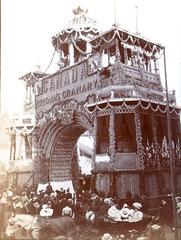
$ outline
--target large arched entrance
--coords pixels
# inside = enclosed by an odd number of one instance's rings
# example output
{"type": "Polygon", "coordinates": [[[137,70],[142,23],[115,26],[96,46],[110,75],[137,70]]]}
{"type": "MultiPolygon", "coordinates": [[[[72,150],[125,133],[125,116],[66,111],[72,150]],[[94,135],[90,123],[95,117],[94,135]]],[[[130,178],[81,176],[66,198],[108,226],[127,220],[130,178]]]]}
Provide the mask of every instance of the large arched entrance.
{"type": "Polygon", "coordinates": [[[56,121],[49,120],[44,126],[39,128],[40,135],[38,139],[37,160],[35,163],[34,171],[35,173],[36,182],[44,184],[48,182],[55,182],[72,181],[75,190],[77,185],[78,186],[77,182],[80,174],[79,170],[78,161],[77,146],[77,142],[80,136],[87,130],[91,135],[93,128],[93,126],[87,114],[82,111],[74,110],[70,121],[70,117],[65,121],[65,113],[64,116],[64,121],[57,118],[56,121]]]}

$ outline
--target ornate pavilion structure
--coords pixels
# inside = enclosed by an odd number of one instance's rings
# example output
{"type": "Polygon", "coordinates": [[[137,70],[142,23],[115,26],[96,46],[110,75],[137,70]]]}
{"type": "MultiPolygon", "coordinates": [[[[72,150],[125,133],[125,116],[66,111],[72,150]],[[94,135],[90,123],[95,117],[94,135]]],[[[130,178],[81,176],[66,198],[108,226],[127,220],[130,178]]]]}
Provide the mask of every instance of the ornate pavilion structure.
{"type": "Polygon", "coordinates": [[[107,196],[117,196],[124,199],[129,192],[133,198],[136,195],[145,195],[152,198],[172,193],[171,186],[169,144],[167,120],[167,111],[169,111],[172,141],[171,140],[175,186],[177,194],[181,192],[181,149],[180,118],[180,108],[176,106],[176,100],[174,91],[169,94],[169,108],[166,103],[166,94],[161,82],[158,60],[163,56],[164,46],[149,40],[139,35],[128,32],[116,26],[101,34],[96,22],[89,17],[87,12],[79,7],[73,10],[74,17],[62,31],[51,38],[55,51],[59,53],[59,70],[53,74],[45,75],[34,78],[35,81],[29,82],[30,89],[34,88],[35,98],[35,113],[36,121],[34,135],[33,184],[41,183],[66,181],[71,180],[76,191],[78,174],[76,142],[87,129],[94,140],[92,159],[91,189],[107,196]]]}

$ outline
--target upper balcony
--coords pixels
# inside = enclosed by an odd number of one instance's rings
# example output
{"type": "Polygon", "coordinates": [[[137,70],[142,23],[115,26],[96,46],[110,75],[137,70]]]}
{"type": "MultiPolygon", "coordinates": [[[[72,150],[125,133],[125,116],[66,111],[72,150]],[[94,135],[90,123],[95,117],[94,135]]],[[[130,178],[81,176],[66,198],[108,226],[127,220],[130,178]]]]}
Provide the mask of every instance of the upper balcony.
{"type": "MultiPolygon", "coordinates": [[[[131,98],[144,99],[150,101],[165,102],[166,98],[160,77],[159,60],[163,55],[163,51],[164,47],[162,45],[153,42],[141,37],[141,36],[132,34],[124,30],[118,28],[114,28],[102,34],[101,34],[93,39],[90,43],[92,48],[92,52],[100,52],[99,78],[97,86],[97,96],[99,100],[103,100],[107,98],[131,98]]],[[[170,103],[175,104],[176,102],[174,90],[169,96],[170,103]]]]}
{"type": "MultiPolygon", "coordinates": [[[[129,98],[131,99],[151,101],[165,104],[166,100],[166,94],[162,85],[160,78],[159,60],[163,55],[163,51],[164,47],[159,44],[150,41],[141,37],[116,28],[114,28],[95,37],[90,40],[86,40],[89,46],[89,51],[85,50],[84,54],[77,49],[72,48],[72,43],[68,41],[70,53],[68,55],[72,60],[66,65],[62,64],[62,67],[55,73],[44,77],[35,83],[35,111],[37,115],[37,119],[41,119],[45,112],[53,108],[61,109],[65,109],[69,106],[68,102],[72,105],[77,106],[78,103],[85,104],[85,103],[92,104],[110,99],[124,99],[129,98]]],[[[174,92],[170,96],[170,103],[175,105],[175,95],[174,92]]]]}
{"type": "Polygon", "coordinates": [[[102,100],[106,98],[139,98],[149,100],[153,100],[159,102],[165,102],[165,93],[163,92],[163,88],[161,83],[159,74],[147,71],[142,68],[127,65],[120,62],[118,62],[100,71],[100,75],[99,80],[97,86],[97,95],[99,100],[102,100]]]}

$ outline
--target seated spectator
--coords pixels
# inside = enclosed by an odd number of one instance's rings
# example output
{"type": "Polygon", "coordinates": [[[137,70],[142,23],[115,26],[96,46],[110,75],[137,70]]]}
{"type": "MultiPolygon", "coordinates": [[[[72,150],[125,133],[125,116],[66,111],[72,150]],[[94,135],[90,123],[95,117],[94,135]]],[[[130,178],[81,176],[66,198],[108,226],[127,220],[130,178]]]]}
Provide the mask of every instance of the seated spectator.
{"type": "Polygon", "coordinates": [[[20,199],[20,196],[17,196],[13,197],[12,201],[13,199],[13,209],[12,210],[15,215],[18,213],[21,213],[21,211],[23,207],[22,203],[20,199]]]}
{"type": "Polygon", "coordinates": [[[136,202],[134,203],[133,204],[134,215],[133,213],[134,222],[135,222],[139,221],[143,219],[143,213],[139,210],[141,210],[142,206],[140,203],[136,202]]]}
{"type": "Polygon", "coordinates": [[[53,210],[50,202],[48,202],[48,203],[43,205],[41,211],[40,212],[40,216],[45,217],[49,217],[53,215],[53,210]]]}
{"type": "Polygon", "coordinates": [[[62,216],[68,216],[72,217],[72,210],[69,205],[68,201],[67,200],[65,205],[66,205],[62,210],[62,216]]]}
{"type": "Polygon", "coordinates": [[[0,203],[2,204],[6,204],[7,202],[7,194],[4,192],[2,195],[0,203]]]}
{"type": "Polygon", "coordinates": [[[110,207],[110,199],[109,198],[105,198],[103,202],[102,200],[101,212],[103,215],[107,215],[108,211],[108,210],[110,207]]]}
{"type": "Polygon", "coordinates": [[[30,214],[39,214],[40,210],[40,205],[37,197],[35,195],[34,197],[30,199],[30,201],[28,205],[28,209],[30,214]]]}
{"type": "Polygon", "coordinates": [[[49,195],[46,193],[42,196],[40,204],[42,205],[46,204],[49,200],[49,195]]]}
{"type": "Polygon", "coordinates": [[[10,186],[7,190],[7,196],[12,198],[13,196],[13,192],[11,187],[10,186]]]}
{"type": "Polygon", "coordinates": [[[29,211],[28,206],[30,201],[28,197],[26,192],[23,192],[22,194],[22,198],[21,199],[23,207],[22,208],[23,213],[29,213],[29,211]]]}
{"type": "Polygon", "coordinates": [[[57,193],[55,192],[53,193],[51,193],[50,198],[51,203],[52,202],[53,216],[59,216],[59,211],[58,207],[59,201],[57,197],[57,193]]]}

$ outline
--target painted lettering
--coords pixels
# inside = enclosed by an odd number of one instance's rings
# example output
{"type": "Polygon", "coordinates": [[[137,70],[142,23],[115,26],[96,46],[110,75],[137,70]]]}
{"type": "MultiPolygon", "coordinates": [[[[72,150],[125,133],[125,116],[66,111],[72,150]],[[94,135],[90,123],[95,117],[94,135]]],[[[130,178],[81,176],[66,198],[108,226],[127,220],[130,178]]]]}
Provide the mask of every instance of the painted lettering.
{"type": "Polygon", "coordinates": [[[82,93],[87,91],[86,85],[84,84],[83,83],[82,89],[82,93]]]}
{"type": "Polygon", "coordinates": [[[77,68],[73,68],[75,69],[72,69],[72,83],[76,82],[77,80],[77,68]]]}
{"type": "Polygon", "coordinates": [[[82,66],[80,70],[80,79],[81,81],[84,77],[85,79],[85,69],[84,64],[80,65],[82,66]]]}
{"type": "Polygon", "coordinates": [[[62,96],[64,100],[66,97],[66,91],[63,91],[62,96]]]}
{"type": "Polygon", "coordinates": [[[63,80],[64,82],[64,86],[70,85],[69,84],[69,78],[68,71],[67,70],[63,72],[64,74],[63,80]]]}
{"type": "Polygon", "coordinates": [[[91,91],[92,89],[92,83],[90,82],[88,83],[87,84],[87,91],[91,91]]]}
{"type": "Polygon", "coordinates": [[[75,88],[73,88],[71,94],[71,96],[75,96],[76,94],[75,88]]]}
{"type": "Polygon", "coordinates": [[[43,93],[47,93],[48,91],[48,85],[47,87],[48,83],[48,79],[44,79],[46,80],[43,80],[42,85],[43,83],[43,93]]]}
{"type": "Polygon", "coordinates": [[[55,86],[53,76],[50,81],[50,91],[51,91],[55,90],[55,86]]]}
{"type": "Polygon", "coordinates": [[[56,87],[57,89],[62,88],[62,75],[60,72],[57,76],[56,83],[56,87]]]}
{"type": "Polygon", "coordinates": [[[69,90],[67,90],[67,97],[66,95],[67,98],[71,97],[71,91],[69,90]]]}
{"type": "Polygon", "coordinates": [[[79,94],[81,93],[81,85],[80,85],[76,87],[76,93],[79,94]]]}

